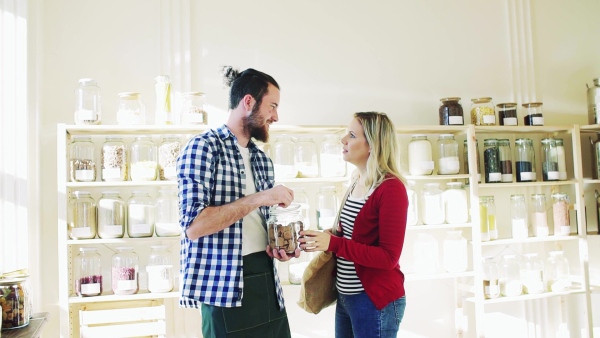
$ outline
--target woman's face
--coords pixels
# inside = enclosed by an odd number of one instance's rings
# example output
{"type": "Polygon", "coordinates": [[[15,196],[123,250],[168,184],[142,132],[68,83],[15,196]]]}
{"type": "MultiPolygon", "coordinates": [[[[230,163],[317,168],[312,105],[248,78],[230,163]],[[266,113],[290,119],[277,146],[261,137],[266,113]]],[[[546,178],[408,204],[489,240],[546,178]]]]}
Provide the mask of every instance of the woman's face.
{"type": "Polygon", "coordinates": [[[366,164],[370,154],[370,148],[364,133],[361,123],[355,118],[349,123],[347,134],[342,138],[343,148],[343,159],[348,162],[351,163],[360,169],[366,169],[366,164]]]}

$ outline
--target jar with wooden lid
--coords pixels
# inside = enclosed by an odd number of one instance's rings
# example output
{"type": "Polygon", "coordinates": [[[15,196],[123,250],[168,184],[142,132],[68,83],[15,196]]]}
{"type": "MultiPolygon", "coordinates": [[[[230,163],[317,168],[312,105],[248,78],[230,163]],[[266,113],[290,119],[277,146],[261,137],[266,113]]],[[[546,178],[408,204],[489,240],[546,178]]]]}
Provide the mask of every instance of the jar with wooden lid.
{"type": "Polygon", "coordinates": [[[491,97],[484,97],[482,98],[478,98],[472,99],[471,112],[471,123],[478,126],[492,125],[496,125],[496,119],[494,106],[491,97]]]}
{"type": "Polygon", "coordinates": [[[207,113],[205,109],[206,99],[204,93],[200,92],[186,92],[182,94],[182,107],[180,115],[181,120],[181,124],[186,125],[207,125],[207,113]]]}
{"type": "Polygon", "coordinates": [[[498,115],[498,119],[499,125],[514,126],[518,125],[517,110],[517,103],[497,103],[498,115]]]}
{"type": "Polygon", "coordinates": [[[461,103],[461,97],[449,97],[440,99],[439,116],[439,125],[464,125],[464,120],[463,109],[461,103]]]}
{"type": "Polygon", "coordinates": [[[524,125],[531,126],[544,126],[544,117],[542,111],[543,102],[532,102],[530,103],[526,103],[522,104],[525,109],[524,125]]]}

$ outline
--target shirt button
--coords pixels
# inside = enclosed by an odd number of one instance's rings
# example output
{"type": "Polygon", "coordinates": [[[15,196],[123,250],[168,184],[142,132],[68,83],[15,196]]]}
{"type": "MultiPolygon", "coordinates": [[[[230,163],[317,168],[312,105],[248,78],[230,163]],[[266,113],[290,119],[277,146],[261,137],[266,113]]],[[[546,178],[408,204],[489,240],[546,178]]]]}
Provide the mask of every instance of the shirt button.
{"type": "Polygon", "coordinates": [[[245,174],[245,170],[241,170],[241,174],[245,174]]]}

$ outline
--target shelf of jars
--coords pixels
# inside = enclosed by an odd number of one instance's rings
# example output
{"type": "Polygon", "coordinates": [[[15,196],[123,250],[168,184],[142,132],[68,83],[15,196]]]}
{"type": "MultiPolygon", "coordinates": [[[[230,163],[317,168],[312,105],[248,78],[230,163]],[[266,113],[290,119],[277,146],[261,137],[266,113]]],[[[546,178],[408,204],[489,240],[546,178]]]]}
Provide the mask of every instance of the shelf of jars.
{"type": "Polygon", "coordinates": [[[457,223],[451,224],[453,223],[449,224],[443,224],[423,225],[425,224],[417,225],[407,225],[406,230],[409,231],[416,231],[437,230],[450,229],[469,228],[469,230],[472,226],[472,223],[457,223]]]}
{"type": "Polygon", "coordinates": [[[125,188],[126,187],[177,187],[177,181],[161,180],[163,181],[104,181],[82,182],[70,182],[66,183],[66,187],[74,189],[77,188],[98,188],[113,187],[117,188],[121,187],[125,188]]]}
{"type": "Polygon", "coordinates": [[[83,239],[82,240],[76,239],[70,239],[66,241],[66,245],[84,245],[107,244],[111,244],[144,243],[148,244],[153,243],[179,243],[180,239],[179,236],[166,237],[162,237],[152,236],[154,237],[149,237],[133,238],[129,237],[115,238],[105,238],[83,239]]]}
{"type": "Polygon", "coordinates": [[[471,175],[465,174],[455,174],[443,175],[434,174],[430,175],[403,175],[404,178],[409,181],[418,181],[423,180],[427,181],[432,180],[440,180],[449,181],[461,179],[469,179],[471,175]]]}
{"type": "Polygon", "coordinates": [[[405,275],[405,281],[417,281],[430,280],[449,279],[465,277],[473,277],[476,273],[472,271],[465,271],[467,272],[451,273],[445,273],[427,274],[423,274],[409,273],[405,275]]]}
{"type": "MultiPolygon", "coordinates": [[[[560,296],[565,296],[577,294],[585,294],[586,292],[584,288],[577,286],[575,286],[570,289],[566,291],[554,292],[546,292],[534,294],[526,294],[515,296],[500,297],[492,299],[485,299],[483,302],[484,305],[513,302],[518,302],[522,301],[548,298],[560,296]]],[[[470,302],[476,302],[475,297],[468,297],[466,300],[470,302]]]]}
{"type": "Polygon", "coordinates": [[[143,300],[164,299],[179,298],[179,291],[175,291],[160,293],[153,293],[146,290],[142,290],[137,293],[132,295],[116,295],[112,293],[104,293],[98,296],[81,297],[75,296],[70,296],[68,300],[70,304],[82,304],[86,303],[109,302],[122,301],[143,300]]]}
{"type": "Polygon", "coordinates": [[[208,129],[209,127],[205,125],[184,126],[174,125],[165,125],[161,126],[157,125],[136,125],[132,126],[120,125],[64,125],[65,128],[68,135],[74,136],[85,135],[108,135],[121,136],[138,135],[161,134],[198,134],[208,129]]]}
{"type": "Polygon", "coordinates": [[[535,237],[529,237],[521,239],[512,239],[514,238],[506,239],[499,239],[488,241],[480,242],[481,246],[509,245],[517,244],[538,243],[549,242],[568,241],[572,241],[579,240],[579,236],[575,235],[571,235],[569,236],[557,236],[535,237]]]}
{"type": "Polygon", "coordinates": [[[567,180],[563,181],[546,181],[524,182],[515,182],[509,183],[511,182],[499,183],[482,183],[478,184],[478,188],[483,189],[509,188],[524,187],[550,187],[555,186],[574,185],[579,183],[575,180],[567,180]]]}
{"type": "Polygon", "coordinates": [[[475,132],[477,134],[541,134],[566,133],[570,133],[574,130],[574,125],[566,125],[564,126],[474,126],[475,132]]]}
{"type": "Polygon", "coordinates": [[[424,126],[396,126],[396,132],[400,134],[456,134],[458,135],[467,133],[468,126],[466,125],[441,126],[429,125],[424,126]]]}

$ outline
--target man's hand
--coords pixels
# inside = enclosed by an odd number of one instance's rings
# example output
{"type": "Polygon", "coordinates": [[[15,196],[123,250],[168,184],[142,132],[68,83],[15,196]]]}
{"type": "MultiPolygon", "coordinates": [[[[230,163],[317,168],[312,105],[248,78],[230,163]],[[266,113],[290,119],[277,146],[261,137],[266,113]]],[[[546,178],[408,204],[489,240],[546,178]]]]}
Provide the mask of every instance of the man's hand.
{"type": "Polygon", "coordinates": [[[296,249],[293,256],[286,253],[285,250],[281,249],[279,251],[274,249],[271,249],[270,246],[267,246],[266,249],[267,254],[272,258],[275,258],[283,262],[290,260],[290,259],[295,257],[296,258],[300,257],[301,252],[300,247],[296,249]]]}

